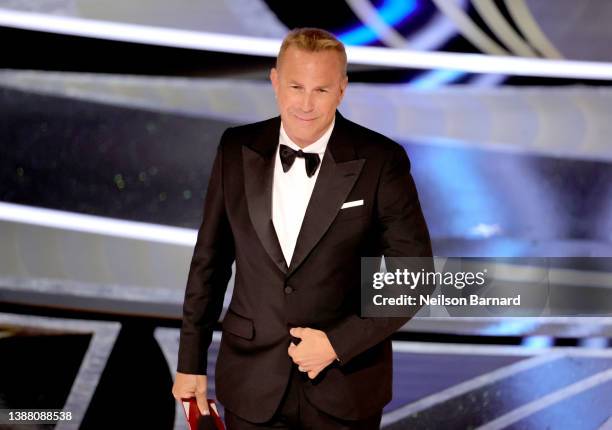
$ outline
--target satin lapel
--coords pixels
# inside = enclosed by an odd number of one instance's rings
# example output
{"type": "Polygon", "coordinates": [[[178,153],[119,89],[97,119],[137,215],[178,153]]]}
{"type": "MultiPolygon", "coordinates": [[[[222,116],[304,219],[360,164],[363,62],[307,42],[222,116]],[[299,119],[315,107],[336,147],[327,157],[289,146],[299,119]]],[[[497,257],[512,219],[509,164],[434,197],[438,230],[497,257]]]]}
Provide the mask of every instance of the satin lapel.
{"type": "Polygon", "coordinates": [[[355,152],[346,129],[346,120],[338,113],[336,117],[336,125],[329,142],[311,198],[309,202],[289,268],[288,275],[296,270],[324,235],[337,215],[359,176],[366,159],[355,159],[355,152]]]}
{"type": "Polygon", "coordinates": [[[270,124],[265,124],[266,128],[259,139],[250,146],[244,146],[242,151],[243,159],[244,182],[248,209],[250,218],[258,237],[266,251],[282,272],[286,273],[288,269],[281,247],[272,222],[272,190],[274,170],[274,158],[278,142],[280,123],[276,117],[270,124]]]}

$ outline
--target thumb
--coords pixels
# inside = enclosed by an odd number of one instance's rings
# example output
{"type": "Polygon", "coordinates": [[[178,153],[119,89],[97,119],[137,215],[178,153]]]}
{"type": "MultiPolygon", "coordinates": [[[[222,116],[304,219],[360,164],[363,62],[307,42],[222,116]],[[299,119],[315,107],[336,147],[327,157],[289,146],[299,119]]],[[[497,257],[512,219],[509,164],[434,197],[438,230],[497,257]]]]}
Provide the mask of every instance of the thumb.
{"type": "Polygon", "coordinates": [[[204,415],[209,415],[210,413],[207,400],[206,395],[205,393],[197,393],[196,391],[196,398],[197,404],[201,414],[204,415]]]}
{"type": "Polygon", "coordinates": [[[304,328],[300,327],[295,327],[291,329],[290,330],[290,334],[295,337],[298,338],[302,338],[304,328]]]}

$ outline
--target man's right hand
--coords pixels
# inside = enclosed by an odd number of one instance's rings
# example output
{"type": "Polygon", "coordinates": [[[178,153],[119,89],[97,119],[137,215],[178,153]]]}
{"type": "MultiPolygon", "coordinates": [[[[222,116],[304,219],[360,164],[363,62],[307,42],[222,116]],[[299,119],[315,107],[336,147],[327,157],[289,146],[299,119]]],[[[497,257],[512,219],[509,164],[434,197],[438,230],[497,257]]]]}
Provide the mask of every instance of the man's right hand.
{"type": "Polygon", "coordinates": [[[180,400],[195,397],[201,414],[206,415],[210,414],[207,401],[207,376],[205,375],[188,374],[177,372],[172,390],[172,393],[175,399],[180,400]]]}

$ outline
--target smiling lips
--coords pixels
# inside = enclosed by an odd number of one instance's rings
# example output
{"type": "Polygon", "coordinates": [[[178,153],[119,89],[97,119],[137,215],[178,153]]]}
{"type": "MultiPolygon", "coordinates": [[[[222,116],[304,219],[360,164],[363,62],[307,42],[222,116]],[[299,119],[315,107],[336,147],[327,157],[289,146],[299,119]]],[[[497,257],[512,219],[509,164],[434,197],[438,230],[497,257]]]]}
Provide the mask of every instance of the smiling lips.
{"type": "Polygon", "coordinates": [[[293,115],[297,118],[302,121],[309,122],[313,121],[318,118],[314,117],[316,118],[303,118],[297,115],[293,115]]]}

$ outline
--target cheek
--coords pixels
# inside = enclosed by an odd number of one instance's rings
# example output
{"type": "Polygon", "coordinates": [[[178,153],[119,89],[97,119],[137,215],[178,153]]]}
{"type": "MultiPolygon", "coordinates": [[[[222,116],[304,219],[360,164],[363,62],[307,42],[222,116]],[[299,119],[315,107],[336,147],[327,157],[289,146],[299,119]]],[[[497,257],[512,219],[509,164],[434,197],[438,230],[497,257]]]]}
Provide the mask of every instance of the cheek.
{"type": "Polygon", "coordinates": [[[282,97],[279,97],[279,104],[281,108],[281,110],[286,111],[290,111],[298,102],[295,97],[290,96],[292,95],[286,95],[282,97]]]}
{"type": "Polygon", "coordinates": [[[326,100],[325,102],[321,103],[320,107],[322,112],[327,116],[329,116],[333,115],[337,106],[337,104],[332,100],[326,100]]]}

